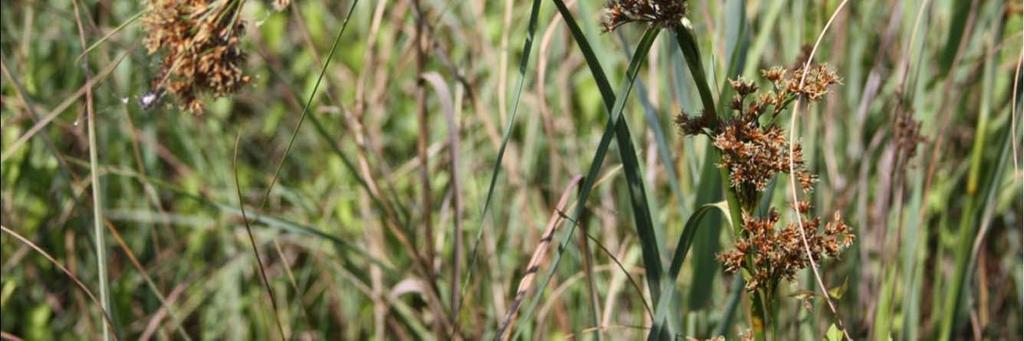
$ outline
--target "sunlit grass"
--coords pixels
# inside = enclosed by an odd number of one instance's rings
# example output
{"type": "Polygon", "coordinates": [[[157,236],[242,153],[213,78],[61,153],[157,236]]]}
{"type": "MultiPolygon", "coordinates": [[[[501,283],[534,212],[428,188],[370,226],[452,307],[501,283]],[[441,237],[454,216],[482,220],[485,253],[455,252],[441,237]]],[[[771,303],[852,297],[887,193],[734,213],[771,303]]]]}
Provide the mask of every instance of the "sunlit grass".
{"type": "Polygon", "coordinates": [[[0,331],[5,339],[115,338],[120,339],[555,339],[566,337],[605,339],[737,338],[747,333],[758,339],[876,339],[1015,339],[1022,335],[1021,154],[1022,7],[1019,1],[932,0],[844,2],[619,0],[611,3],[582,1],[218,1],[207,4],[232,15],[187,17],[213,20],[216,25],[176,32],[174,44],[187,45],[190,33],[210,31],[199,50],[148,52],[143,45],[159,26],[151,12],[153,2],[4,2],[1,10],[2,234],[0,238],[0,331]],[[799,144],[806,173],[818,176],[812,191],[804,193],[776,159],[770,176],[742,186],[751,167],[733,167],[747,148],[723,148],[720,129],[685,137],[675,117],[706,117],[728,125],[739,78],[755,81],[761,91],[740,101],[745,108],[774,87],[760,72],[775,65],[793,71],[820,36],[813,63],[829,64],[840,78],[811,105],[805,92],[798,109],[759,117],[760,127],[778,127],[776,155],[799,144]],[[814,218],[842,212],[854,243],[816,261],[821,283],[809,267],[772,279],[772,289],[761,294],[745,290],[760,269],[741,265],[729,272],[721,260],[749,237],[744,216],[765,218],[779,211],[778,233],[790,225],[809,228],[788,255],[805,255],[826,230],[810,230],[814,218]],[[139,101],[164,86],[169,72],[180,83],[144,108],[139,101]],[[190,74],[179,63],[221,67],[190,74]],[[231,56],[201,58],[226,43],[231,56]],[[806,215],[793,214],[794,201],[808,201],[806,215]],[[219,33],[217,25],[245,29],[219,33]]]}

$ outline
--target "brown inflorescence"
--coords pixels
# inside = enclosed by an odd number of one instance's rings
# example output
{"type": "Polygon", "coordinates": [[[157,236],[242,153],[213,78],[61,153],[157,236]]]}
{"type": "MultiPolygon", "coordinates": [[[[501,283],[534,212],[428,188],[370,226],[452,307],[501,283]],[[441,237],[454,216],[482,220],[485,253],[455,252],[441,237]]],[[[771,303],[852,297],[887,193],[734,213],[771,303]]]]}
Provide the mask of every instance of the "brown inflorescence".
{"type": "MultiPolygon", "coordinates": [[[[742,235],[736,242],[733,250],[719,254],[718,258],[723,264],[727,272],[745,271],[747,283],[745,288],[749,291],[754,291],[759,289],[774,290],[782,279],[792,281],[798,271],[810,265],[804,247],[800,233],[800,227],[795,223],[791,223],[782,228],[777,227],[780,218],[778,212],[772,210],[767,217],[759,218],[743,214],[742,235]]],[[[837,211],[831,220],[822,228],[820,218],[807,219],[803,221],[803,227],[807,234],[807,240],[811,255],[816,261],[837,256],[841,250],[849,246],[854,238],[849,228],[842,220],[840,215],[837,211]]]]}
{"type": "Polygon", "coordinates": [[[603,26],[606,31],[611,31],[625,24],[632,22],[639,22],[666,27],[677,26],[686,13],[686,1],[680,0],[612,0],[606,6],[607,16],[603,26]]]}
{"type": "Polygon", "coordinates": [[[794,166],[794,171],[804,191],[810,191],[816,178],[803,167],[802,153],[799,145],[793,147],[793,154],[789,153],[789,144],[781,128],[776,126],[760,127],[753,123],[740,120],[732,120],[727,123],[719,134],[714,137],[713,144],[721,153],[720,166],[729,169],[731,187],[746,194],[750,191],[763,192],[767,187],[769,181],[778,173],[789,173],[791,162],[794,166]]]}
{"type": "Polygon", "coordinates": [[[806,248],[814,261],[836,256],[853,241],[853,236],[838,212],[823,227],[821,219],[810,217],[811,206],[809,202],[797,202],[794,207],[800,216],[798,222],[779,227],[780,214],[773,209],[764,217],[753,216],[751,212],[776,174],[792,172],[804,192],[812,191],[817,178],[806,169],[801,147],[789,140],[778,123],[778,116],[798,98],[814,101],[821,99],[839,79],[830,66],[817,64],[806,67],[798,63],[790,68],[774,67],[760,71],[762,76],[772,87],[762,92],[754,82],[739,79],[731,80],[729,85],[734,94],[729,104],[732,114],[726,119],[705,112],[698,116],[679,114],[675,121],[684,135],[707,135],[721,155],[718,166],[727,170],[731,192],[735,193],[742,212],[742,217],[733,249],[718,255],[727,272],[743,271],[748,291],[765,290],[770,295],[782,280],[792,280],[798,271],[810,265],[806,248]],[[807,248],[801,235],[801,226],[806,234],[807,248]]]}
{"type": "Polygon", "coordinates": [[[765,190],[769,181],[778,173],[789,173],[791,163],[794,174],[805,192],[812,190],[817,178],[805,169],[801,149],[798,144],[790,147],[790,142],[777,124],[777,118],[796,98],[806,98],[810,100],[818,100],[828,92],[829,87],[840,82],[833,69],[826,65],[811,65],[805,73],[804,68],[795,66],[789,70],[779,67],[762,70],[762,77],[771,83],[773,89],[757,94],[759,87],[753,82],[740,79],[730,81],[730,86],[735,94],[729,103],[733,114],[731,118],[723,120],[714,115],[689,116],[684,113],[677,116],[675,120],[684,136],[703,134],[711,137],[714,145],[722,154],[720,166],[729,170],[731,185],[740,196],[752,197],[765,190]]]}
{"type": "Polygon", "coordinates": [[[242,68],[246,57],[240,47],[240,37],[245,31],[244,21],[240,18],[241,0],[150,0],[151,9],[144,19],[144,25],[148,34],[144,41],[149,54],[161,53],[162,61],[159,73],[153,80],[151,93],[169,92],[177,97],[181,106],[196,114],[203,113],[203,105],[199,98],[204,94],[222,97],[233,93],[251,81],[251,77],[244,74],[242,68]]]}

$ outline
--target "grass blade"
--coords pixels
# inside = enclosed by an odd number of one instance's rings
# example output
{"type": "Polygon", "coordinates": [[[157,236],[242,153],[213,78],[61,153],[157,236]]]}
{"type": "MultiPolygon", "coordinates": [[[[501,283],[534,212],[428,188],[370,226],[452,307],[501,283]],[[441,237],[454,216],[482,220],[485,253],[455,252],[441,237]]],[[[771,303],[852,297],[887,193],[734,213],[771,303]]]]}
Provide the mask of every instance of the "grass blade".
{"type": "Polygon", "coordinates": [[[251,247],[257,262],[259,272],[270,301],[277,328],[280,336],[283,341],[288,339],[284,330],[279,311],[273,290],[270,285],[268,277],[254,236],[244,206],[243,196],[239,179],[237,163],[240,135],[237,135],[235,142],[234,153],[232,161],[234,172],[234,178],[236,191],[239,207],[251,247]]]}
{"type": "MultiPolygon", "coordinates": [[[[523,56],[520,62],[519,71],[520,77],[512,103],[513,107],[507,123],[492,171],[477,233],[474,239],[473,246],[470,252],[466,276],[460,291],[464,292],[470,281],[476,264],[479,245],[483,235],[487,215],[489,211],[501,165],[508,142],[514,130],[514,124],[518,113],[519,103],[526,81],[526,74],[537,25],[540,8],[540,0],[535,0],[532,2],[526,37],[522,51],[523,56]]],[[[456,308],[456,317],[461,309],[461,301],[456,308]]],[[[462,294],[463,298],[467,295],[462,294]]]]}
{"type": "Polygon", "coordinates": [[[674,333],[669,320],[669,313],[675,292],[675,282],[684,262],[702,221],[708,213],[712,212],[716,209],[720,210],[723,215],[728,215],[728,210],[721,203],[704,205],[697,209],[692,216],[688,219],[677,243],[669,270],[663,284],[662,292],[655,308],[656,313],[648,340],[673,339],[674,333]]]}
{"type": "MultiPolygon", "coordinates": [[[[609,118],[609,125],[614,124],[615,135],[628,185],[635,223],[641,243],[645,267],[649,279],[659,279],[663,270],[661,263],[661,248],[653,222],[640,167],[627,123],[621,115],[622,107],[617,106],[618,102],[598,59],[583,33],[579,28],[564,2],[560,0],[554,0],[555,4],[570,30],[581,51],[600,90],[607,110],[613,113],[609,118]],[[619,114],[614,114],[617,110],[619,114]]],[[[649,280],[652,298],[656,298],[659,292],[657,280],[649,280]]],[[[637,60],[631,57],[631,69],[637,60]]],[[[635,75],[627,82],[631,84],[635,81],[635,75]]],[[[646,50],[650,49],[649,45],[646,50]]]]}
{"type": "MultiPolygon", "coordinates": [[[[956,264],[951,285],[946,292],[939,333],[940,339],[947,340],[953,335],[959,323],[964,297],[964,288],[970,280],[972,272],[971,250],[977,236],[979,227],[978,218],[987,206],[991,204],[991,194],[1001,185],[1002,175],[1006,167],[1011,133],[1011,127],[1003,128],[1003,140],[1001,149],[994,159],[987,162],[984,159],[988,146],[986,140],[989,131],[988,127],[993,110],[990,106],[993,101],[995,64],[994,53],[989,52],[985,63],[983,75],[981,105],[970,159],[970,163],[966,187],[966,197],[964,211],[961,216],[955,253],[956,264]]],[[[1000,35],[995,34],[987,44],[991,44],[1000,35]]],[[[1016,106],[1015,102],[1010,106],[1016,106]]]]}
{"type": "MultiPolygon", "coordinates": [[[[601,139],[580,192],[578,203],[573,214],[569,220],[576,223],[585,208],[586,202],[593,187],[614,133],[615,122],[618,122],[624,109],[628,96],[633,87],[640,68],[660,30],[656,28],[650,28],[645,33],[643,38],[638,45],[626,73],[626,79],[620,92],[621,96],[617,98],[607,125],[601,139]]],[[[540,296],[557,269],[563,252],[571,240],[576,224],[572,223],[564,234],[547,273],[538,288],[538,292],[526,311],[521,320],[529,320],[539,301],[540,296]]],[[[657,265],[658,272],[656,276],[648,273],[649,278],[661,278],[660,258],[657,254],[657,249],[643,249],[645,268],[652,269],[657,265]],[[656,264],[647,263],[650,258],[656,259],[656,264]]],[[[649,280],[648,284],[652,294],[659,293],[659,280],[649,280]]]]}

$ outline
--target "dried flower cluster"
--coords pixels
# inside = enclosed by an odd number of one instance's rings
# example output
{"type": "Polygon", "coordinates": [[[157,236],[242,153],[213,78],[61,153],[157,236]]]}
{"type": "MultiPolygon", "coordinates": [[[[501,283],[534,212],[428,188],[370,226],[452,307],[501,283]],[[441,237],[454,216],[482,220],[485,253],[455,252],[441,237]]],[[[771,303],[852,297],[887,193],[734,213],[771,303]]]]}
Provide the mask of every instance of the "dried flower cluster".
{"type": "Polygon", "coordinates": [[[721,151],[721,166],[729,169],[731,186],[742,195],[750,195],[751,191],[762,192],[766,189],[769,181],[778,173],[789,173],[791,161],[794,166],[794,172],[803,189],[809,191],[817,179],[805,169],[801,150],[799,145],[793,147],[793,154],[789,153],[789,144],[781,128],[776,126],[760,127],[753,123],[740,120],[734,120],[727,123],[719,134],[714,138],[713,145],[721,151]]]}
{"type": "MultiPolygon", "coordinates": [[[[151,9],[144,19],[144,26],[148,33],[145,44],[150,54],[160,53],[162,57],[161,67],[157,77],[153,79],[151,94],[161,94],[166,91],[176,96],[183,107],[196,114],[202,113],[203,107],[199,97],[205,93],[218,97],[229,95],[252,80],[241,71],[246,57],[240,47],[240,37],[245,31],[245,23],[240,17],[242,0],[150,0],[151,9]]],[[[155,97],[147,96],[152,102],[155,97]]]]}
{"type": "Polygon", "coordinates": [[[895,117],[891,127],[893,134],[892,139],[901,155],[907,159],[913,158],[916,154],[918,145],[925,141],[924,137],[920,134],[921,122],[915,120],[911,114],[907,112],[898,112],[895,117]]]}
{"type": "Polygon", "coordinates": [[[720,166],[729,169],[731,186],[735,189],[741,200],[752,198],[766,189],[768,183],[777,173],[789,173],[791,162],[796,176],[804,191],[811,191],[816,178],[805,169],[800,145],[793,146],[793,152],[790,156],[790,145],[781,128],[777,126],[777,118],[795,98],[819,99],[827,93],[830,86],[840,81],[832,68],[825,65],[814,65],[808,69],[804,83],[800,83],[804,74],[803,67],[794,67],[791,71],[778,67],[762,70],[762,77],[771,82],[773,88],[757,96],[758,86],[751,81],[733,80],[729,83],[735,94],[730,104],[734,114],[731,118],[723,121],[707,112],[695,117],[682,114],[676,117],[676,122],[685,135],[705,134],[712,138],[714,146],[722,152],[720,166]]]}
{"type": "Polygon", "coordinates": [[[669,27],[677,25],[686,13],[686,2],[682,0],[612,0],[606,6],[607,15],[604,25],[605,31],[611,31],[625,24],[632,22],[638,22],[669,27]]]}
{"type": "MultiPolygon", "coordinates": [[[[832,68],[825,65],[812,65],[805,71],[800,62],[789,69],[774,67],[761,71],[762,77],[771,83],[771,89],[760,93],[756,83],[743,80],[731,80],[730,86],[735,94],[730,103],[732,116],[724,120],[707,111],[698,116],[680,115],[676,117],[676,123],[685,135],[708,135],[721,154],[719,166],[727,170],[730,178],[730,189],[735,193],[743,214],[734,249],[720,254],[719,258],[728,272],[743,271],[748,291],[765,290],[770,297],[781,280],[792,280],[798,271],[810,265],[797,222],[778,227],[780,217],[777,211],[771,210],[767,217],[754,217],[751,213],[768,184],[778,174],[792,171],[804,192],[812,191],[817,178],[805,168],[801,147],[790,142],[778,123],[778,116],[795,100],[799,98],[815,101],[823,97],[839,80],[832,68]]],[[[823,226],[820,218],[809,218],[810,206],[809,202],[799,202],[797,207],[812,257],[815,261],[834,256],[853,242],[853,236],[838,212],[823,226]]]]}
{"type": "MultiPolygon", "coordinates": [[[[781,280],[793,280],[797,272],[810,264],[803,246],[798,224],[791,223],[780,229],[776,226],[780,218],[778,212],[772,210],[767,218],[757,218],[744,214],[742,228],[743,237],[738,239],[733,250],[719,254],[718,259],[723,262],[727,272],[735,272],[743,268],[747,278],[746,290],[751,291],[762,289],[773,291],[781,280]]],[[[815,261],[837,256],[841,250],[849,246],[854,239],[849,227],[842,220],[840,215],[837,211],[831,220],[819,231],[821,220],[817,218],[804,221],[804,230],[808,233],[807,239],[811,254],[815,261]]],[[[801,203],[801,214],[805,214],[810,205],[801,203]]]]}

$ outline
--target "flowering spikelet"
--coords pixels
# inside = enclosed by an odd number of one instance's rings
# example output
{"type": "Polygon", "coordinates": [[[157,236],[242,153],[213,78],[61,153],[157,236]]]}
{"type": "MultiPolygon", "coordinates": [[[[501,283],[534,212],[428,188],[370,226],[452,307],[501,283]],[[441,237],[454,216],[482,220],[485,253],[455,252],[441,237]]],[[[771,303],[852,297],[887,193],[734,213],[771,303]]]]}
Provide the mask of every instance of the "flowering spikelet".
{"type": "Polygon", "coordinates": [[[605,31],[611,31],[622,25],[632,22],[641,22],[653,25],[657,25],[668,27],[677,25],[686,13],[686,2],[682,0],[611,0],[606,6],[607,15],[604,25],[605,31]]]}
{"type": "MultiPolygon", "coordinates": [[[[798,225],[793,222],[780,229],[776,227],[779,220],[779,213],[773,209],[766,218],[758,218],[743,214],[742,235],[737,241],[733,250],[719,254],[718,258],[723,264],[727,272],[735,272],[743,268],[747,278],[746,290],[751,291],[759,289],[774,290],[781,280],[792,281],[798,271],[811,265],[805,253],[798,225]]],[[[851,244],[854,238],[849,228],[842,220],[840,214],[836,212],[832,220],[825,224],[824,228],[820,230],[821,221],[817,218],[805,220],[803,227],[808,234],[807,238],[811,254],[815,261],[836,256],[845,248],[851,244]]],[[[810,208],[806,203],[799,203],[805,207],[810,208]]]]}
{"type": "Polygon", "coordinates": [[[150,0],[151,9],[144,19],[144,25],[148,34],[144,41],[149,54],[161,53],[162,57],[161,69],[153,81],[151,93],[161,94],[166,91],[176,96],[181,106],[196,114],[202,113],[203,107],[199,97],[207,93],[217,97],[229,95],[251,81],[250,77],[243,74],[242,67],[246,58],[239,45],[239,38],[244,32],[244,21],[239,18],[241,7],[241,0],[150,0]]]}

